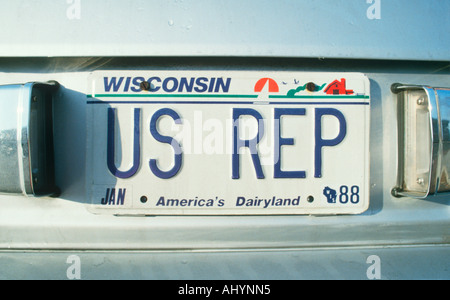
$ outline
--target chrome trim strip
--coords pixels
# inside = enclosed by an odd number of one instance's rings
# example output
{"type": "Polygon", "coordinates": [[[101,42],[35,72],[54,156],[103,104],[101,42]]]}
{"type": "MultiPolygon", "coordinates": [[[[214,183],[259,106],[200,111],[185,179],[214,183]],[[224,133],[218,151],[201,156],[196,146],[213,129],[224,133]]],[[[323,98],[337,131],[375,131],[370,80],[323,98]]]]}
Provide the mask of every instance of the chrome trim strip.
{"type": "MultiPolygon", "coordinates": [[[[408,196],[416,198],[423,198],[443,192],[450,192],[450,188],[448,172],[450,168],[450,103],[446,103],[444,99],[450,99],[450,89],[444,88],[435,88],[427,86],[411,85],[396,83],[391,86],[391,91],[395,94],[399,94],[397,98],[399,102],[403,102],[406,100],[403,92],[409,90],[423,90],[427,96],[428,100],[428,109],[430,116],[430,133],[431,141],[430,158],[429,181],[428,189],[425,194],[411,191],[406,191],[402,189],[404,175],[403,162],[401,162],[402,140],[404,137],[399,138],[399,149],[398,176],[397,185],[391,193],[395,196],[408,196]],[[448,134],[444,135],[445,130],[444,127],[446,125],[448,134]],[[449,92],[449,96],[441,95],[449,92]],[[447,168],[447,160],[449,165],[447,168]]],[[[403,114],[404,104],[405,103],[399,103],[399,114],[399,118],[403,118],[400,114],[403,114]]],[[[404,128],[398,128],[399,134],[403,134],[404,128]]],[[[402,125],[402,120],[399,119],[399,124],[402,125]]]]}

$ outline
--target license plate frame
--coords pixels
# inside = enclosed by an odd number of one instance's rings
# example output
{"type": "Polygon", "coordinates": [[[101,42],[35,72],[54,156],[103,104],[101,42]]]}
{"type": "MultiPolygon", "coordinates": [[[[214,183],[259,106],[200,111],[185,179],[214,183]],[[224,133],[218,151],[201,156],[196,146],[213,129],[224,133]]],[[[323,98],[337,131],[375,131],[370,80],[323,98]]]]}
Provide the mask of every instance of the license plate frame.
{"type": "Polygon", "coordinates": [[[130,71],[95,71],[89,75],[89,93],[87,97],[87,160],[86,169],[88,208],[93,213],[123,215],[298,215],[361,214],[369,207],[370,145],[370,85],[368,77],[361,73],[230,71],[176,71],[134,70],[130,71]]]}

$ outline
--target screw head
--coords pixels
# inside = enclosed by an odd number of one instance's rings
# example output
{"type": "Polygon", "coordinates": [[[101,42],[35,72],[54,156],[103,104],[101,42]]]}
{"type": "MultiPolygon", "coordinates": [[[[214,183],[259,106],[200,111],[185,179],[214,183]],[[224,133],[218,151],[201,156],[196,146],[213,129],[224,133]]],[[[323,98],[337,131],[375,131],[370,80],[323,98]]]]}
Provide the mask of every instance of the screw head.
{"type": "Polygon", "coordinates": [[[150,83],[147,81],[142,81],[140,84],[140,89],[143,90],[144,90],[148,91],[150,88],[150,83]]]}
{"type": "Polygon", "coordinates": [[[316,87],[316,85],[312,82],[308,82],[306,85],[306,89],[311,92],[315,91],[316,87]]]}
{"type": "Polygon", "coordinates": [[[397,187],[395,187],[391,189],[391,195],[395,197],[400,197],[399,193],[400,191],[401,190],[397,187]]]}

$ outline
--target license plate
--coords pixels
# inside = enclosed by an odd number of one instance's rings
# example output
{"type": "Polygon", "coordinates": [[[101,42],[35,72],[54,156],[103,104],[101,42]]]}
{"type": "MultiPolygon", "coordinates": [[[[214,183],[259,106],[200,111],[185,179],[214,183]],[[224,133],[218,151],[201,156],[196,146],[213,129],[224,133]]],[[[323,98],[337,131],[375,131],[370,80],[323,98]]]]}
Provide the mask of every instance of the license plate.
{"type": "Polygon", "coordinates": [[[152,215],[198,215],[357,214],[365,211],[369,204],[369,150],[370,94],[369,80],[364,74],[350,73],[212,71],[96,71],[90,75],[87,99],[87,195],[90,200],[89,208],[93,213],[152,215]]]}

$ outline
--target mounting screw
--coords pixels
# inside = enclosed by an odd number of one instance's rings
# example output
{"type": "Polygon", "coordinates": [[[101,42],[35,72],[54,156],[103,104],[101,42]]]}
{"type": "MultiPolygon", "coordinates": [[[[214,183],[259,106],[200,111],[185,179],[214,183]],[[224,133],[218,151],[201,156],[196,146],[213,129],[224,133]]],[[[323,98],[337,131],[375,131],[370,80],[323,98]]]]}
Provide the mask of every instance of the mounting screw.
{"type": "Polygon", "coordinates": [[[391,194],[392,196],[397,197],[401,197],[400,193],[399,195],[400,189],[398,187],[394,187],[393,189],[392,187],[391,194]]]}
{"type": "Polygon", "coordinates": [[[140,84],[140,89],[143,90],[144,90],[148,91],[150,88],[150,83],[147,81],[142,81],[140,84]]]}
{"type": "Polygon", "coordinates": [[[398,92],[402,92],[401,91],[400,87],[404,85],[400,83],[395,83],[391,85],[391,92],[395,94],[400,93],[398,92]]]}
{"type": "Polygon", "coordinates": [[[316,85],[312,82],[308,82],[306,85],[306,89],[311,92],[315,91],[316,87],[316,85]]]}

